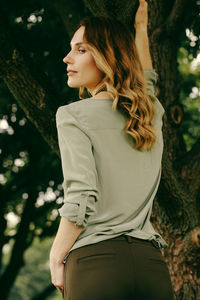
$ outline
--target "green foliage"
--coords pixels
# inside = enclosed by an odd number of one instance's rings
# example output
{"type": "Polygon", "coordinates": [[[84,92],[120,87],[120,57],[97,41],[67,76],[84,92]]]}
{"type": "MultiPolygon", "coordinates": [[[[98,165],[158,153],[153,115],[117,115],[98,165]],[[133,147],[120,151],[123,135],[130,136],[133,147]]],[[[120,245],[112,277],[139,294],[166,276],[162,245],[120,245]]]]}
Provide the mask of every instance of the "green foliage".
{"type": "MultiPolygon", "coordinates": [[[[47,286],[51,284],[51,280],[49,268],[49,250],[53,242],[53,238],[45,239],[42,241],[39,240],[39,238],[35,238],[33,243],[31,247],[25,252],[25,265],[20,271],[16,281],[11,291],[10,299],[15,300],[23,299],[24,300],[29,300],[38,294],[47,286]]],[[[60,300],[61,296],[55,287],[55,292],[50,296],[46,299],[53,300],[60,300]]]]}
{"type": "Polygon", "coordinates": [[[181,126],[181,132],[185,141],[188,152],[199,136],[200,128],[199,116],[200,110],[200,56],[198,61],[197,59],[194,65],[195,59],[191,53],[185,48],[181,47],[179,50],[178,60],[181,84],[181,88],[180,99],[184,109],[184,115],[183,120],[181,126]]]}
{"type": "MultiPolygon", "coordinates": [[[[59,158],[49,147],[33,125],[26,117],[24,113],[13,99],[11,95],[4,94],[1,98],[7,101],[0,101],[0,119],[4,120],[4,124],[1,128],[0,141],[1,148],[0,163],[0,175],[2,191],[1,198],[1,214],[4,213],[4,220],[8,223],[1,239],[3,243],[3,265],[1,272],[5,271],[10,262],[14,244],[19,227],[23,219],[23,213],[26,201],[33,202],[33,209],[29,213],[29,230],[27,236],[19,236],[20,243],[28,247],[34,237],[39,237],[41,242],[48,237],[54,237],[57,231],[59,218],[57,210],[63,200],[61,163],[59,158]],[[7,255],[4,250],[10,246],[10,251],[7,255]]],[[[28,292],[24,298],[22,291],[15,290],[11,295],[9,299],[30,299],[29,295],[41,290],[50,284],[49,275],[44,275],[50,271],[43,272],[41,268],[37,275],[45,279],[43,280],[35,279],[32,271],[22,268],[25,275],[20,277],[20,282],[28,292]],[[30,281],[30,286],[27,287],[30,281]],[[35,282],[33,287],[31,285],[35,282]]],[[[47,254],[42,245],[36,252],[46,255],[47,254]]],[[[33,261],[33,269],[37,263],[33,261]]],[[[0,90],[3,94],[4,87],[0,90]]],[[[42,268],[42,264],[38,267],[42,268]]]]}

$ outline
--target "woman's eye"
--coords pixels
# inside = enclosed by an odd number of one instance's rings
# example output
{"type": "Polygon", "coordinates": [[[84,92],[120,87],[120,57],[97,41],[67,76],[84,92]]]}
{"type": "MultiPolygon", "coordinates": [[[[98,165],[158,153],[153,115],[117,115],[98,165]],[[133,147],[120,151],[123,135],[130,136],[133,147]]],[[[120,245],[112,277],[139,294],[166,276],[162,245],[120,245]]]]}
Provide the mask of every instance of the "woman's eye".
{"type": "Polygon", "coordinates": [[[79,48],[78,51],[81,51],[79,52],[84,53],[86,50],[79,48]]]}

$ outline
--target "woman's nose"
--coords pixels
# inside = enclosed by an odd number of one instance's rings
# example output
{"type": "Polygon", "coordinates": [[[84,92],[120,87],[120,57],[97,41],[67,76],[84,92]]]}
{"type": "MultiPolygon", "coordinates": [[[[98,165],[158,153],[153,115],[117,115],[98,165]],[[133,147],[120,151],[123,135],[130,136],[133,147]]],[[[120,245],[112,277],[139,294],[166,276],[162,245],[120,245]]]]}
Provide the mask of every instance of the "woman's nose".
{"type": "Polygon", "coordinates": [[[67,64],[71,63],[72,61],[72,60],[69,54],[70,54],[70,52],[63,58],[63,62],[67,64]]]}

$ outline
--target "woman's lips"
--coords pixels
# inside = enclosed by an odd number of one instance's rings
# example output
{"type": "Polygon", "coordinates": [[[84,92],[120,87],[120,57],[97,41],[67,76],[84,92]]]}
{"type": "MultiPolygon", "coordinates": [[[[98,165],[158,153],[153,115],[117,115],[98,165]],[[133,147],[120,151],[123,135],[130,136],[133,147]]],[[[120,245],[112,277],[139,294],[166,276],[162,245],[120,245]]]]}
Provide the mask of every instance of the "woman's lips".
{"type": "Polygon", "coordinates": [[[73,75],[77,73],[76,71],[68,71],[67,74],[69,76],[73,75]]]}

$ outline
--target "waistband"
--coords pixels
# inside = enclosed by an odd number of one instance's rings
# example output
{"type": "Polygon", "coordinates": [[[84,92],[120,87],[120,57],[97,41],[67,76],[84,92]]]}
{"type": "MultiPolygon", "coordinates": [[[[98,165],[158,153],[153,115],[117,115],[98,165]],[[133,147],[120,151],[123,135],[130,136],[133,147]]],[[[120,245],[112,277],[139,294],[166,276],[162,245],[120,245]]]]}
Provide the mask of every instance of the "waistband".
{"type": "MultiPolygon", "coordinates": [[[[160,249],[161,247],[161,246],[160,242],[155,240],[156,239],[150,239],[152,240],[138,238],[123,234],[121,235],[120,235],[116,237],[110,239],[106,239],[105,241],[116,240],[124,241],[124,240],[128,242],[129,243],[139,242],[140,243],[148,243],[148,244],[150,243],[155,247],[160,249]]],[[[65,263],[67,259],[71,252],[73,252],[73,250],[69,252],[66,256],[63,261],[63,263],[65,263]]]]}
{"type": "Polygon", "coordinates": [[[139,242],[142,243],[152,243],[155,247],[160,249],[161,248],[160,245],[159,241],[157,241],[154,239],[151,240],[143,239],[138,238],[127,235],[123,235],[125,234],[118,236],[114,238],[111,239],[118,240],[125,240],[129,243],[139,242]]]}

